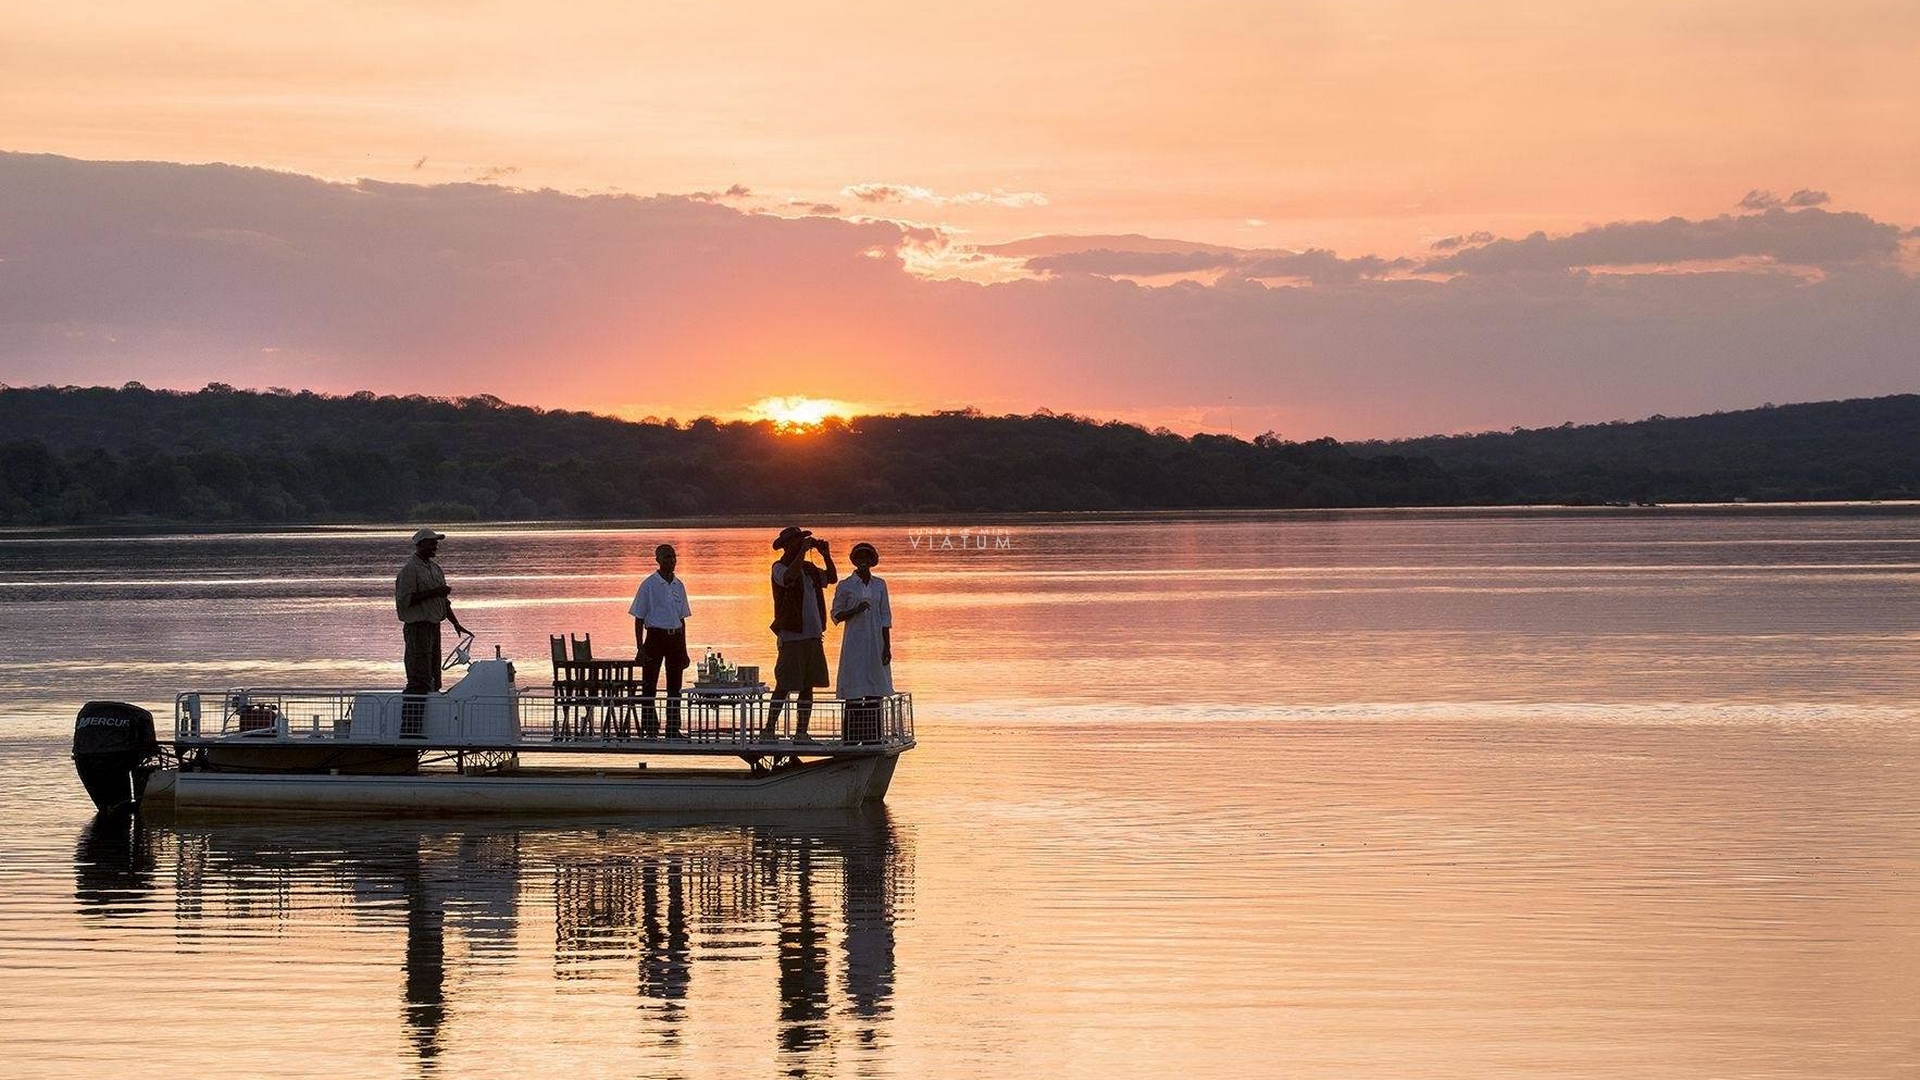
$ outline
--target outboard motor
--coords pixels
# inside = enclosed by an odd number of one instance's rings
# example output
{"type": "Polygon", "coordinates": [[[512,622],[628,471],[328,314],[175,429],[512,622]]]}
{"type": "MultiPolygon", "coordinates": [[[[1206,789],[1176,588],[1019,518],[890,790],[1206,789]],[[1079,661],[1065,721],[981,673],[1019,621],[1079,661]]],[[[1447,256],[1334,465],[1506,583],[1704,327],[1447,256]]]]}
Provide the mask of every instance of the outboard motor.
{"type": "Polygon", "coordinates": [[[85,788],[100,812],[136,808],[150,775],[159,765],[160,752],[151,712],[122,702],[92,701],[82,707],[76,720],[72,753],[75,767],[85,788]]]}

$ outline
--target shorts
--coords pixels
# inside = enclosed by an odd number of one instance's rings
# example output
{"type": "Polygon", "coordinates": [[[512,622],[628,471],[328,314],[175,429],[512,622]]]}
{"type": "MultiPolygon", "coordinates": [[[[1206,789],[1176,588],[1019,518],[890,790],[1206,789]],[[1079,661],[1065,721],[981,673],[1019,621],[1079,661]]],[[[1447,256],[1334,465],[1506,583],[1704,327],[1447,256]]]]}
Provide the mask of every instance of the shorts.
{"type": "Polygon", "coordinates": [[[826,687],[830,684],[822,637],[779,642],[777,660],[775,668],[776,690],[791,690],[809,687],[826,687]]]}

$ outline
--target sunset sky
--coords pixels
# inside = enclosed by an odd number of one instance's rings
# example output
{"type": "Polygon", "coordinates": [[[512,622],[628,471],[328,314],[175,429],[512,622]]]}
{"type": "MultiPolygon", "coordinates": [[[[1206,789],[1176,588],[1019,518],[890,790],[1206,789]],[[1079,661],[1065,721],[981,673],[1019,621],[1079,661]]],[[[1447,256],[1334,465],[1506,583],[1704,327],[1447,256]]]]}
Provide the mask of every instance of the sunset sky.
{"type": "Polygon", "coordinates": [[[470,395],[631,415],[740,415],[766,397],[832,398],[856,408],[1077,411],[1190,429],[1375,436],[1631,417],[1920,389],[1920,9],[1909,3],[1266,2],[721,5],[334,2],[35,5],[10,11],[0,39],[0,382],[236,384],[470,395]]]}

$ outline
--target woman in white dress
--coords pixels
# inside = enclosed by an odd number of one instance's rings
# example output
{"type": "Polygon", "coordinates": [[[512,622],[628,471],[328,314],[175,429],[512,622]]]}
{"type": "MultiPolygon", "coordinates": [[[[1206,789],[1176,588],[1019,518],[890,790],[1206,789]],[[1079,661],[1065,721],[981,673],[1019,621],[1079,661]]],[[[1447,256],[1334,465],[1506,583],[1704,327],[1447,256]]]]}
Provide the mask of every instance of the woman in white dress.
{"type": "Polygon", "coordinates": [[[860,707],[849,706],[847,740],[878,739],[878,699],[894,693],[891,677],[891,610],[885,581],[872,573],[880,558],[873,544],[862,542],[853,547],[848,555],[856,570],[837,584],[831,606],[831,618],[843,628],[835,687],[841,700],[861,703],[860,707]]]}

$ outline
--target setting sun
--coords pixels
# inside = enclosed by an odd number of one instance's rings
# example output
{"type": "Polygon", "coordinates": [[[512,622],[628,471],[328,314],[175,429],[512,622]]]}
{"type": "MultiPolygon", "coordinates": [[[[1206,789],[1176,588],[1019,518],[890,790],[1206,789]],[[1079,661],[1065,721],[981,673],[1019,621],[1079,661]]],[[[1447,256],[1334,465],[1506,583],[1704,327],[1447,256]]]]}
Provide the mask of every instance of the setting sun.
{"type": "Polygon", "coordinates": [[[747,411],[752,418],[770,420],[783,429],[800,429],[817,427],[829,416],[845,418],[855,414],[856,407],[850,403],[833,399],[826,399],[801,396],[766,397],[748,406],[747,411]]]}

